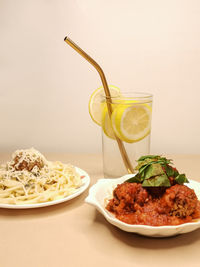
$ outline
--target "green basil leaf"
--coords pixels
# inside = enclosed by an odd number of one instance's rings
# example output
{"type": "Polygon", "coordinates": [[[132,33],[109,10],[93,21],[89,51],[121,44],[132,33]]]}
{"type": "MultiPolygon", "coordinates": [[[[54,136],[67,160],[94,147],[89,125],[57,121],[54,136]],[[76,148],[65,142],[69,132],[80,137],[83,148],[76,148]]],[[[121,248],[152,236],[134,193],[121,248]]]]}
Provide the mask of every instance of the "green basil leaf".
{"type": "Polygon", "coordinates": [[[172,161],[165,158],[161,158],[157,160],[156,163],[160,163],[162,165],[170,164],[171,162],[172,161]]]}
{"type": "MultiPolygon", "coordinates": [[[[135,169],[138,170],[144,166],[148,164],[149,165],[154,163],[158,163],[162,165],[170,164],[171,163],[171,159],[169,159],[169,160],[164,157],[162,157],[155,155],[149,155],[147,156],[143,156],[139,158],[138,163],[138,164],[135,169]]],[[[141,171],[142,173],[142,170],[141,171]]]]}
{"type": "Polygon", "coordinates": [[[164,166],[167,176],[170,177],[174,177],[178,176],[179,172],[178,174],[178,171],[173,169],[174,168],[168,165],[166,165],[164,166]]]}
{"type": "Polygon", "coordinates": [[[145,155],[147,156],[142,156],[136,161],[142,161],[146,159],[156,159],[160,157],[159,155],[145,155]]]}
{"type": "Polygon", "coordinates": [[[146,168],[152,164],[153,163],[149,163],[143,166],[139,169],[139,173],[143,173],[146,168]]]}
{"type": "Polygon", "coordinates": [[[174,177],[176,182],[180,184],[182,184],[188,182],[188,181],[184,174],[179,174],[179,172],[171,166],[172,160],[158,155],[147,155],[141,157],[137,160],[138,164],[135,169],[139,171],[138,172],[137,175],[127,180],[129,182],[133,182],[142,183],[143,186],[157,186],[155,187],[164,186],[168,187],[171,186],[169,179],[167,178],[169,177],[174,177]]]}
{"type": "Polygon", "coordinates": [[[137,174],[133,177],[130,178],[125,181],[125,182],[132,183],[141,183],[143,180],[141,176],[138,174],[140,173],[137,174]]]}
{"type": "Polygon", "coordinates": [[[189,183],[188,179],[186,178],[185,174],[179,174],[179,175],[175,177],[175,181],[179,184],[189,183]]]}
{"type": "Polygon", "coordinates": [[[161,165],[156,163],[149,165],[147,169],[146,167],[145,174],[145,179],[149,179],[149,178],[163,174],[164,174],[164,170],[163,170],[161,165]]]}
{"type": "Polygon", "coordinates": [[[169,177],[174,177],[174,169],[170,166],[166,164],[164,167],[167,175],[169,177]]]}
{"type": "Polygon", "coordinates": [[[134,169],[139,170],[144,166],[151,164],[153,163],[151,162],[156,162],[150,159],[145,159],[144,161],[140,161],[136,167],[136,168],[134,169]]]}
{"type": "Polygon", "coordinates": [[[170,187],[171,185],[169,180],[166,174],[164,172],[164,174],[157,176],[153,177],[149,179],[144,180],[142,184],[143,187],[170,187]]]}

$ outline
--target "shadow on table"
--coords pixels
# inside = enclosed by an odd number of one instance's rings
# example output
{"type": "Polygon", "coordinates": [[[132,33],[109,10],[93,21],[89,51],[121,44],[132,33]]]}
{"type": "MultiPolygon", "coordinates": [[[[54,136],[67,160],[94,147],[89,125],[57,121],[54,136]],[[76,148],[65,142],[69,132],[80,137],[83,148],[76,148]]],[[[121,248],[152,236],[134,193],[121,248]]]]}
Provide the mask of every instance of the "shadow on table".
{"type": "Polygon", "coordinates": [[[190,244],[195,243],[196,241],[200,239],[200,229],[196,230],[192,232],[175,236],[169,237],[159,238],[143,236],[138,234],[126,232],[112,225],[108,222],[106,220],[97,210],[95,215],[94,222],[94,223],[103,224],[107,227],[112,235],[119,240],[129,246],[132,247],[151,249],[157,249],[155,248],[164,249],[178,247],[187,246],[190,244]]]}
{"type": "Polygon", "coordinates": [[[58,204],[55,205],[38,208],[26,209],[8,209],[0,208],[0,218],[5,216],[16,217],[16,215],[19,219],[20,217],[27,218],[35,218],[39,217],[41,218],[43,217],[56,215],[60,214],[64,212],[67,212],[78,207],[79,207],[84,204],[84,200],[86,197],[88,193],[88,191],[87,189],[84,193],[75,198],[65,202],[58,204]]]}

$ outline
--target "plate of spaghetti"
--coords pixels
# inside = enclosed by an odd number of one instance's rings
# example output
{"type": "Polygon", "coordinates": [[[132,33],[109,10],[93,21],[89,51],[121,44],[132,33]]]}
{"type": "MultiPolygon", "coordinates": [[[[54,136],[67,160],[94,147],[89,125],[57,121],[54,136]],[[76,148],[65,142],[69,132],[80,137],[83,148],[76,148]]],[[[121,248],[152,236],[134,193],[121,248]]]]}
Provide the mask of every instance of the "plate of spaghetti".
{"type": "Polygon", "coordinates": [[[171,166],[172,161],[160,156],[150,155],[138,158],[138,164],[136,168],[137,174],[129,174],[119,178],[113,179],[99,179],[96,184],[90,188],[88,197],[84,200],[89,204],[93,205],[106,219],[110,223],[124,231],[141,234],[142,235],[156,237],[166,237],[190,232],[200,228],[200,183],[196,181],[186,178],[185,174],[180,174],[176,168],[171,166]]]}
{"type": "Polygon", "coordinates": [[[78,196],[86,190],[90,183],[90,176],[83,170],[70,164],[65,164],[59,161],[52,162],[47,160],[41,153],[33,148],[30,149],[18,150],[12,154],[12,159],[6,163],[0,165],[0,208],[20,209],[44,207],[61,203],[72,199],[78,196]]]}

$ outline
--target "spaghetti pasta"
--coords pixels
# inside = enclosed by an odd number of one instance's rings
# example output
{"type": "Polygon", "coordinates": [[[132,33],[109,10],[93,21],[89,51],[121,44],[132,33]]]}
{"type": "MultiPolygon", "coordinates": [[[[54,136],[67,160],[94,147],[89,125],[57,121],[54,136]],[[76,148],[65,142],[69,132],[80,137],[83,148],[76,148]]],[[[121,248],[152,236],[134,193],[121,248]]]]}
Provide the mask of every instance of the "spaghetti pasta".
{"type": "Polygon", "coordinates": [[[46,160],[42,154],[33,148],[25,150],[18,150],[13,153],[12,160],[4,164],[0,165],[0,203],[9,204],[14,204],[18,205],[39,203],[51,201],[63,198],[72,194],[83,184],[80,176],[76,170],[75,167],[69,164],[64,164],[58,161],[54,162],[46,160]]]}

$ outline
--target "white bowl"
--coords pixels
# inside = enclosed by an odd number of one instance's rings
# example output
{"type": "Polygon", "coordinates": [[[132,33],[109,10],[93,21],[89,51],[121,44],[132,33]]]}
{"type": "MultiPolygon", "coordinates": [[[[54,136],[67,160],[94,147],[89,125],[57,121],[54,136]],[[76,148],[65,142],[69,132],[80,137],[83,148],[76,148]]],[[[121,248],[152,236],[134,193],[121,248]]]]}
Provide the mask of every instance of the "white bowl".
{"type": "MultiPolygon", "coordinates": [[[[200,227],[200,220],[196,220],[192,222],[186,223],[180,225],[170,226],[159,226],[137,225],[133,225],[125,223],[119,220],[111,213],[105,209],[106,203],[108,199],[112,198],[112,194],[113,190],[117,185],[122,183],[127,179],[134,175],[126,175],[122,177],[114,179],[99,179],[96,184],[91,187],[89,191],[89,194],[85,200],[85,202],[94,206],[95,206],[98,211],[105,217],[108,222],[125,231],[153,237],[167,237],[176,235],[190,232],[195,230],[200,227]]],[[[186,184],[188,187],[194,189],[195,193],[200,201],[200,183],[189,179],[189,184],[186,184]]]]}

